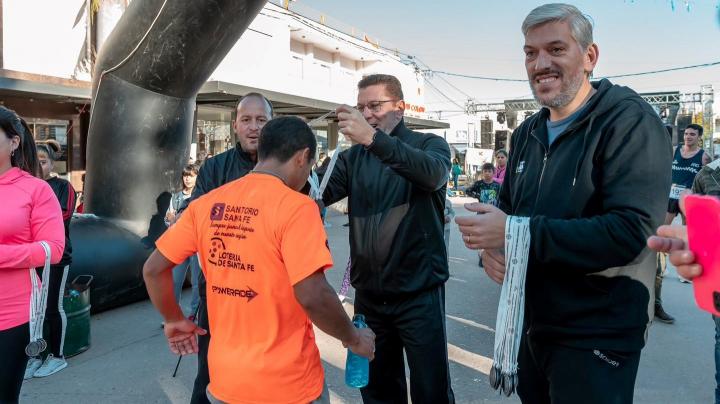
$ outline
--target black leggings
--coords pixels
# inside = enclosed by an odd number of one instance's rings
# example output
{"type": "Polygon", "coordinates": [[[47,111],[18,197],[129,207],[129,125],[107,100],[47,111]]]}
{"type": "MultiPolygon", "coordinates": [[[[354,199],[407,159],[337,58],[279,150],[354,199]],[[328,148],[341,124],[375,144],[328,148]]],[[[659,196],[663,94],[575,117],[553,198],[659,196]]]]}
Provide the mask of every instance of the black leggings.
{"type": "Polygon", "coordinates": [[[47,322],[49,331],[48,341],[49,352],[56,357],[64,357],[63,349],[67,324],[67,318],[63,306],[63,297],[69,269],[69,266],[51,266],[46,312],[45,321],[47,322]]]}
{"type": "MultiPolygon", "coordinates": [[[[45,319],[48,329],[48,344],[49,352],[56,357],[64,357],[63,350],[67,324],[67,318],[63,306],[63,297],[69,269],[69,266],[55,265],[51,265],[50,270],[47,303],[45,314],[45,319]]],[[[40,269],[39,273],[43,273],[40,269]]]]}
{"type": "Polygon", "coordinates": [[[0,332],[0,369],[0,404],[4,404],[17,403],[18,401],[28,358],[24,351],[29,341],[29,322],[0,332]]]}

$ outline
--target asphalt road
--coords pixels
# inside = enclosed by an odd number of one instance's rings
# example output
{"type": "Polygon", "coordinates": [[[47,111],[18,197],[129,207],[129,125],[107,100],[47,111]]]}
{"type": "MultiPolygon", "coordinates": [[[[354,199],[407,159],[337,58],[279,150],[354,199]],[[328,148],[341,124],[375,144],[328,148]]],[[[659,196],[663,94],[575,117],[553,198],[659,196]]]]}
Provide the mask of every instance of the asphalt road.
{"type": "MultiPolygon", "coordinates": [[[[30,380],[23,385],[21,403],[188,403],[196,368],[196,357],[187,357],[182,360],[177,377],[171,377],[177,358],[168,351],[160,326],[160,317],[147,301],[95,315],[92,319],[92,348],[86,352],[70,359],[68,368],[48,378],[30,380]]],[[[636,386],[635,403],[712,403],[714,387],[714,330],[712,318],[694,307],[691,285],[681,284],[672,268],[666,279],[663,290],[666,310],[677,318],[675,325],[655,324],[651,327],[647,346],[643,352],[636,386]]],[[[497,302],[501,288],[489,280],[477,266],[477,254],[464,248],[457,229],[453,228],[451,236],[450,259],[451,278],[446,287],[449,352],[453,388],[458,403],[492,402],[517,403],[517,397],[505,398],[490,388],[486,379],[491,361],[497,302]]],[[[344,368],[345,352],[340,343],[317,331],[317,338],[333,403],[360,403],[359,391],[344,386],[344,368]]],[[[349,251],[345,216],[334,214],[329,219],[328,233],[336,267],[327,274],[331,284],[339,288],[349,251]]],[[[458,215],[464,214],[460,199],[455,199],[458,215]]],[[[352,292],[345,308],[352,314],[352,292]]],[[[186,289],[185,302],[190,298],[186,289]]]]}

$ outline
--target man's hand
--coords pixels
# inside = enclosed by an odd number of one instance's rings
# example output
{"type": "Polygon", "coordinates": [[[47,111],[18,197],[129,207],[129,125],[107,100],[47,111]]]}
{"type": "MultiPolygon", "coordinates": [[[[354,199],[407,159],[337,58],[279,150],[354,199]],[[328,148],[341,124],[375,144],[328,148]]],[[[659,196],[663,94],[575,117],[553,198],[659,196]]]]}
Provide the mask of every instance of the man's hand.
{"type": "MultiPolygon", "coordinates": [[[[684,225],[662,225],[657,230],[657,236],[652,236],[646,241],[649,248],[657,252],[664,253],[668,253],[670,261],[676,268],[679,275],[686,279],[690,280],[702,274],[702,267],[696,261],[693,253],[689,249],[687,239],[687,227],[684,225]]],[[[688,190],[681,192],[680,201],[680,208],[682,213],[685,214],[685,197],[693,193],[688,190]]]]}
{"type": "Polygon", "coordinates": [[[375,130],[366,120],[360,111],[347,105],[341,105],[335,110],[339,121],[339,131],[350,140],[364,146],[368,146],[372,143],[375,132],[375,130]]]}
{"type": "Polygon", "coordinates": [[[505,229],[507,216],[504,212],[492,205],[477,203],[465,204],[465,208],[472,212],[476,212],[480,214],[473,216],[456,217],[455,221],[459,226],[465,244],[467,248],[476,250],[483,249],[493,249],[504,248],[505,244],[505,229]]]}
{"type": "Polygon", "coordinates": [[[375,345],[375,333],[369,328],[356,329],[355,337],[351,342],[343,343],[343,346],[347,347],[354,353],[358,355],[372,360],[374,359],[375,345]]]}
{"type": "Polygon", "coordinates": [[[663,253],[669,253],[669,258],[671,263],[676,266],[678,272],[683,278],[692,279],[702,274],[702,267],[696,263],[694,255],[689,249],[687,245],[687,228],[683,225],[665,225],[659,227],[657,231],[657,236],[652,236],[647,240],[648,247],[655,251],[663,253]]]}
{"type": "Polygon", "coordinates": [[[451,216],[450,215],[446,215],[444,218],[444,223],[446,224],[450,223],[451,219],[451,216]]]}
{"type": "Polygon", "coordinates": [[[205,335],[207,331],[199,327],[187,318],[178,321],[166,322],[164,329],[165,334],[169,344],[170,350],[177,355],[184,355],[193,354],[198,352],[197,335],[205,335]]]}
{"type": "Polygon", "coordinates": [[[484,269],[490,279],[499,284],[503,283],[506,271],[505,260],[505,256],[503,250],[497,249],[489,249],[482,252],[482,261],[484,269]]]}

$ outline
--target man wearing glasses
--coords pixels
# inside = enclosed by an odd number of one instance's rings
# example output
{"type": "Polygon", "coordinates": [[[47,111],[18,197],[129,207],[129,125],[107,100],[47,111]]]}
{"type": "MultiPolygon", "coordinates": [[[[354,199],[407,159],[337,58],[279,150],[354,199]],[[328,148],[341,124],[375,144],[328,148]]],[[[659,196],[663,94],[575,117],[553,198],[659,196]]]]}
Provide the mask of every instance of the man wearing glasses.
{"type": "Polygon", "coordinates": [[[405,349],[410,371],[410,392],[413,403],[453,403],[454,397],[450,383],[444,313],[445,309],[444,284],[449,277],[447,255],[443,237],[445,195],[450,165],[450,150],[445,140],[435,135],[415,132],[406,127],[403,120],[405,106],[400,81],[394,76],[378,74],[365,77],[358,84],[358,103],[356,108],[344,105],[337,108],[340,132],[356,144],[340,155],[323,196],[324,205],[330,205],[348,196],[349,202],[351,261],[351,283],[356,290],[355,313],[364,314],[368,324],[376,333],[376,357],[370,364],[369,385],[361,390],[364,403],[391,403],[408,402],[403,353],[405,349]]]}

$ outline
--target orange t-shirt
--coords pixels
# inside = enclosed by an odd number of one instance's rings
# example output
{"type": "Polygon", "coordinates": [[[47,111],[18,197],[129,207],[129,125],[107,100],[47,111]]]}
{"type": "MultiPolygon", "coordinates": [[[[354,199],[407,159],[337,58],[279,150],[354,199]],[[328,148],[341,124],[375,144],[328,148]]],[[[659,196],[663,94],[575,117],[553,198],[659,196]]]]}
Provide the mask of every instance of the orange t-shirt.
{"type": "Polygon", "coordinates": [[[179,219],[156,243],[157,249],[170,261],[178,264],[197,251],[200,255],[202,269],[207,281],[207,304],[211,336],[208,357],[211,394],[219,400],[230,403],[307,403],[318,398],[322,392],[324,375],[311,321],[295,298],[293,286],[314,273],[332,266],[332,261],[317,205],[309,198],[289,188],[280,179],[266,174],[252,173],[240,179],[229,183],[193,201],[179,219]]]}

